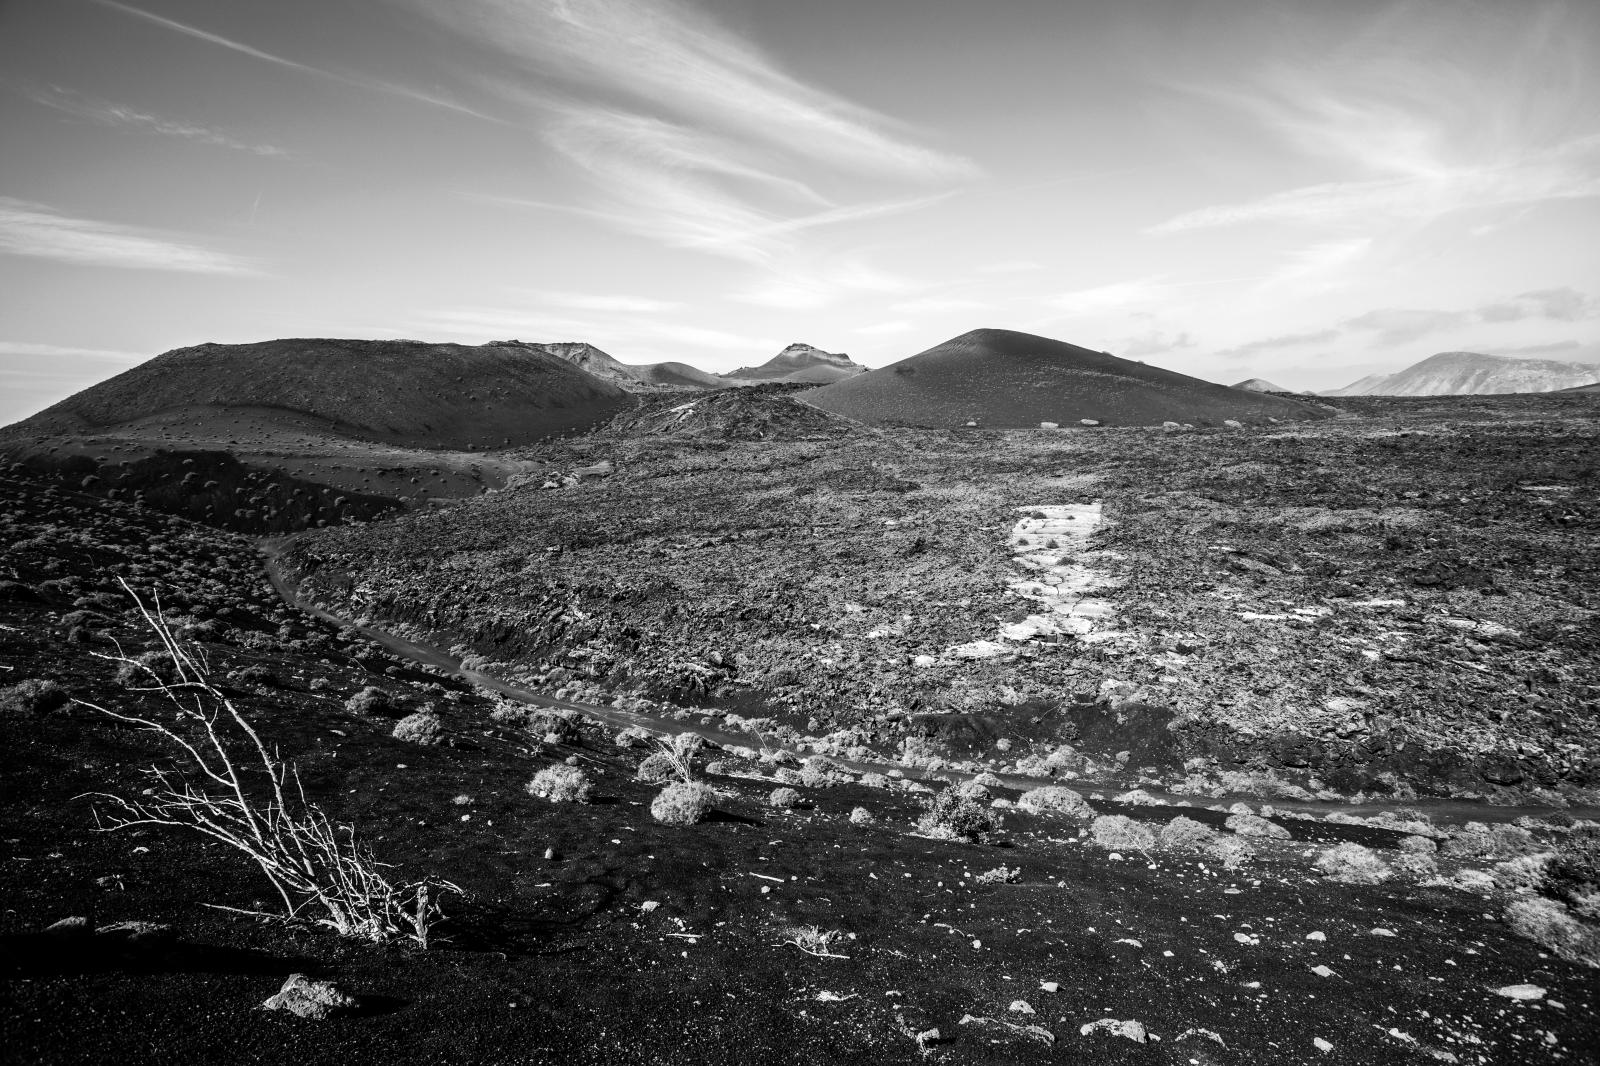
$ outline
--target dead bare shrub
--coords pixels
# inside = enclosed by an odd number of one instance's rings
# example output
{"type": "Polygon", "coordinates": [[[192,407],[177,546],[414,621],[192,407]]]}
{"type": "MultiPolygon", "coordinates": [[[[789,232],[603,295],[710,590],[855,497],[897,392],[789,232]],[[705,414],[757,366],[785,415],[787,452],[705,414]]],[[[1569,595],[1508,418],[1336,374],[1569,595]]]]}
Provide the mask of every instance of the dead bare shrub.
{"type": "Polygon", "coordinates": [[[243,714],[211,683],[208,665],[179,643],[157,607],[151,610],[122,582],[146,623],[161,641],[164,663],[156,669],[144,657],[103,656],[133,677],[156,681],[145,689],[165,699],[170,718],[115,710],[84,701],[77,704],[161,738],[181,751],[178,767],[152,767],[144,771],[152,785],[135,799],[104,793],[88,794],[112,804],[110,812],[95,808],[96,826],[104,831],[150,826],[192,830],[243,853],[256,864],[281,897],[284,919],[328,927],[344,936],[379,941],[403,935],[427,948],[431,929],[442,915],[436,897],[443,891],[460,892],[454,884],[433,877],[395,885],[368,849],[357,842],[354,827],[334,822],[306,797],[296,769],[271,752],[243,714]],[[245,787],[246,777],[262,781],[255,790],[245,787]]]}

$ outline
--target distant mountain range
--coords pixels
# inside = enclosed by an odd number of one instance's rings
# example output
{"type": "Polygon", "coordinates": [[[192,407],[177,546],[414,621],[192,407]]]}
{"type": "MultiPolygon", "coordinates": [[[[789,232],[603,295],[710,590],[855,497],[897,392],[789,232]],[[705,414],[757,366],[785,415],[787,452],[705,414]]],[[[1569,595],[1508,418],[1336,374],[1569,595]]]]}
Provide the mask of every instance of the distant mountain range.
{"type": "Polygon", "coordinates": [[[1335,396],[1390,395],[1411,396],[1473,395],[1551,392],[1600,382],[1600,364],[1539,359],[1524,359],[1468,352],[1444,352],[1427,358],[1394,374],[1366,376],[1342,388],[1322,391],[1322,395],[1335,396]]]}
{"type": "Polygon", "coordinates": [[[719,375],[679,362],[638,365],[624,364],[588,342],[549,342],[533,345],[593,375],[630,391],[646,392],[664,388],[705,390],[777,382],[827,384],[865,372],[867,368],[854,363],[847,355],[827,352],[805,343],[791,344],[765,363],[719,375]]]}

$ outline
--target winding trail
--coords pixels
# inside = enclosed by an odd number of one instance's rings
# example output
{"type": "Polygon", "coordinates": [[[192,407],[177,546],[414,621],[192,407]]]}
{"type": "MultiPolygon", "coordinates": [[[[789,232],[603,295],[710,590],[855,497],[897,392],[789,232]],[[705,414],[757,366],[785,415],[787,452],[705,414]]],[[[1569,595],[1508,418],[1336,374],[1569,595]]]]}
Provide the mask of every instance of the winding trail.
{"type": "MultiPolygon", "coordinates": [[[[281,558],[295,538],[290,536],[258,539],[256,546],[264,557],[264,569],[275,590],[290,606],[336,625],[352,628],[394,653],[426,666],[448,671],[481,688],[529,705],[571,711],[622,728],[637,726],[664,736],[693,732],[722,747],[781,749],[802,758],[816,753],[803,746],[773,744],[752,736],[662,717],[555,698],[510,683],[486,673],[462,667],[461,661],[446,651],[334,614],[303,597],[297,583],[286,574],[281,558]]],[[[1400,809],[1425,813],[1437,823],[1450,824],[1472,821],[1504,823],[1525,815],[1541,817],[1563,810],[1576,818],[1600,818],[1600,807],[1498,806],[1449,799],[1420,799],[1397,803],[1367,802],[1359,804],[1274,799],[1244,792],[1215,797],[1173,794],[1138,784],[1137,780],[1109,775],[1065,781],[1001,773],[1000,778],[1007,788],[1024,790],[1045,785],[1067,785],[1078,791],[1119,792],[1141,787],[1154,798],[1169,804],[1185,803],[1191,806],[1223,805],[1241,801],[1320,816],[1336,812],[1365,817],[1400,809]]],[[[917,771],[891,763],[862,762],[828,755],[829,760],[856,773],[900,771],[909,780],[919,776],[917,771]]],[[[958,781],[972,778],[972,773],[943,769],[932,772],[958,781]]]]}

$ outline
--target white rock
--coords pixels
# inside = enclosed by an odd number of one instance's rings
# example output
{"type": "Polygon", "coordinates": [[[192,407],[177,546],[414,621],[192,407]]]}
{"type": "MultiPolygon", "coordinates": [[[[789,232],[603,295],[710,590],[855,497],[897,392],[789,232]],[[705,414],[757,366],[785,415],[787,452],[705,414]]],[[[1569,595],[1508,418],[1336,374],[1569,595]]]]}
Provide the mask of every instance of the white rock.
{"type": "Polygon", "coordinates": [[[1544,998],[1546,990],[1539,986],[1531,984],[1516,984],[1502,987],[1494,990],[1495,994],[1519,1001],[1534,1001],[1544,998]]]}
{"type": "Polygon", "coordinates": [[[1087,1035],[1096,1031],[1105,1031],[1112,1035],[1125,1037],[1139,1043],[1146,1043],[1147,1033],[1144,1026],[1136,1020],[1123,1021],[1110,1018],[1104,1018],[1092,1023],[1087,1023],[1080,1027],[1080,1035],[1087,1035]]]}
{"type": "Polygon", "coordinates": [[[1316,1037],[1313,1041],[1314,1046],[1320,1051],[1325,1053],[1330,1052],[1334,1049],[1334,1045],[1320,1037],[1316,1037]]]}
{"type": "Polygon", "coordinates": [[[1024,999],[1013,1000],[1008,1009],[1012,1012],[1028,1015],[1033,1015],[1037,1012],[1024,999]]]}
{"type": "Polygon", "coordinates": [[[1325,978],[1335,976],[1335,972],[1325,965],[1319,965],[1311,968],[1311,972],[1325,978]]]}
{"type": "Polygon", "coordinates": [[[1394,937],[1398,935],[1395,932],[1389,929],[1381,927],[1376,927],[1370,930],[1370,935],[1384,937],[1394,937]]]}
{"type": "Polygon", "coordinates": [[[1320,931],[1314,931],[1307,934],[1305,939],[1319,942],[1326,941],[1326,935],[1320,931]]]}
{"type": "Polygon", "coordinates": [[[1058,991],[1060,986],[1058,982],[1050,981],[1045,981],[1040,983],[1040,989],[1046,992],[1053,993],[1058,991]]]}

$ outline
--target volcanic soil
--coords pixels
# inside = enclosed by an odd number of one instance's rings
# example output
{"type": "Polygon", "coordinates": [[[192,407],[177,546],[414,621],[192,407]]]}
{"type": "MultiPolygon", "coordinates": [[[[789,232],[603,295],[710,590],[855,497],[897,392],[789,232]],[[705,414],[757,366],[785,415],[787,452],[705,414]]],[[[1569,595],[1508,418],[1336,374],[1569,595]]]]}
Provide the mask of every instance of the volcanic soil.
{"type": "MultiPolygon", "coordinates": [[[[1445,410],[1240,433],[912,434],[813,425],[774,405],[760,445],[702,435],[596,436],[514,453],[538,471],[612,465],[611,475],[526,481],[449,507],[303,537],[283,554],[302,590],[339,617],[444,643],[467,675],[420,664],[279,598],[246,538],[35,477],[1,476],[0,638],[5,682],[53,681],[74,701],[54,707],[8,689],[0,729],[1,1024],[19,1062],[111,1061],[768,1062],[1413,1063],[1587,1062],[1600,1044],[1590,940],[1519,936],[1507,920],[1539,899],[1570,901],[1550,862],[1592,846],[1589,795],[1593,734],[1570,733],[1582,758],[1561,763],[1557,721],[1582,709],[1539,670],[1575,669],[1594,653],[1581,624],[1592,610],[1593,407],[1521,401],[1519,417],[1445,410]],[[347,940],[317,929],[213,908],[270,909],[269,886],[242,856],[178,829],[95,830],[96,792],[135,795],[177,751],[84,705],[155,712],[158,697],[129,688],[103,656],[155,647],[118,578],[161,609],[279,756],[296,764],[310,799],[355,829],[399,877],[443,876],[458,886],[430,948],[347,940]],[[1518,677],[1473,692],[1473,705],[1531,691],[1510,725],[1487,712],[1452,727],[1534,729],[1515,749],[1536,780],[1495,796],[1540,807],[1382,799],[1381,808],[1292,798],[1289,768],[1248,744],[1253,694],[1320,676],[1299,637],[1348,642],[1370,704],[1395,714],[1480,672],[1518,677]],[[1020,649],[1016,659],[912,667],[911,652],[992,634],[1012,613],[1006,533],[1019,510],[1073,496],[1104,500],[1126,628],[1146,644],[1020,649]],[[527,685],[536,701],[609,702],[655,715],[660,732],[729,730],[728,703],[783,718],[696,758],[693,772],[717,790],[712,817],[690,826],[657,823],[637,768],[657,743],[571,714],[553,720],[465,678],[486,670],[527,685]],[[969,776],[940,766],[1016,768],[1011,750],[1059,748],[1069,719],[1089,752],[1048,768],[1116,824],[1025,811],[1015,801],[1039,780],[981,778],[965,809],[973,840],[939,839],[927,807],[969,776]],[[1224,778],[1149,727],[1147,675],[1205,678],[1229,709],[1212,717],[1245,751],[1224,778]],[[856,754],[903,758],[891,777],[783,754],[778,739],[843,720],[864,703],[856,754]],[[319,1023],[259,1009],[291,971],[326,977],[359,998],[351,1014],[319,1023]],[[591,803],[551,803],[523,789],[538,769],[572,764],[593,781],[591,803]],[[527,587],[562,624],[522,646],[506,597],[527,587]],[[1346,884],[1328,849],[1351,842],[1371,848],[1382,883],[1346,884]],[[1368,658],[1359,643],[1395,629],[1449,659],[1368,658]],[[391,736],[397,717],[432,705],[444,742],[423,746],[391,736]],[[1417,510],[1396,548],[1362,521],[1397,509],[1417,510]],[[889,678],[910,673],[939,714],[922,721],[889,678]],[[1340,603],[1384,597],[1407,600],[1401,624],[1340,603]],[[371,685],[393,696],[388,713],[355,713],[346,700],[371,685]],[[123,920],[170,927],[140,942],[92,931],[123,920]],[[788,631],[791,673],[780,686],[765,658],[788,631]],[[1271,600],[1330,607],[1303,630],[1271,600]],[[1514,629],[1512,641],[1436,621],[1441,616],[1514,629]],[[1159,792],[1191,768],[1206,793],[1159,792]],[[1263,795],[1212,797],[1213,786],[1254,782],[1263,795]],[[1181,815],[1206,828],[1148,837],[1181,815]],[[795,789],[795,807],[769,804],[777,786],[795,789]],[[1332,534],[1294,523],[1333,513],[1332,534]],[[670,705],[651,678],[679,677],[670,705]],[[1425,687],[1386,698],[1408,676],[1425,687]],[[85,931],[46,929],[77,916],[85,931]]],[[[1372,751],[1338,741],[1319,770],[1369,766],[1372,751]]]]}

